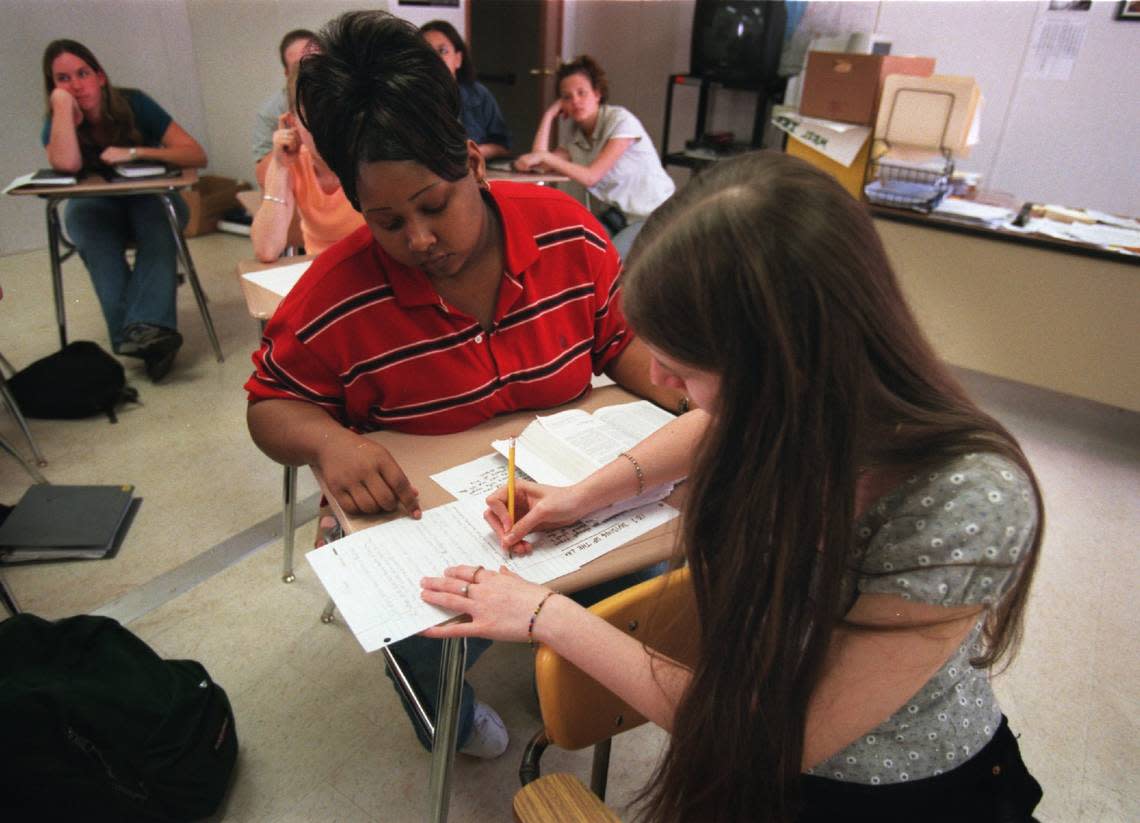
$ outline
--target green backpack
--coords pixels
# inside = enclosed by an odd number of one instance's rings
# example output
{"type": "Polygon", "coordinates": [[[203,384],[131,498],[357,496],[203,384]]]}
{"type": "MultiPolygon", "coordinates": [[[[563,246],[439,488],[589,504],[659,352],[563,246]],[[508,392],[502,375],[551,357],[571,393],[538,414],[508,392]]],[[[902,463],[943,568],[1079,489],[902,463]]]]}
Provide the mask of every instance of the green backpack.
{"type": "Polygon", "coordinates": [[[79,616],[50,622],[29,614],[21,614],[0,623],[0,775],[0,818],[9,820],[178,821],[198,819],[214,813],[227,791],[237,752],[234,719],[227,696],[196,660],[163,660],[141,640],[110,618],[79,616]]]}

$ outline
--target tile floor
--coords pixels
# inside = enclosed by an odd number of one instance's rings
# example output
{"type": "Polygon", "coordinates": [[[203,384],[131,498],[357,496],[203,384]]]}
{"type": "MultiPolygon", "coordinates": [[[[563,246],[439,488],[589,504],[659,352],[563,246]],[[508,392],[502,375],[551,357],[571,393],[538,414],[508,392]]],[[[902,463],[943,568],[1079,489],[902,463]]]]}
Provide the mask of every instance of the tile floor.
{"type": "MultiPolygon", "coordinates": [[[[188,287],[180,295],[180,326],[187,341],[170,378],[155,387],[131,360],[127,376],[141,392],[143,405],[123,411],[116,426],[104,420],[30,422],[48,461],[45,475],[56,483],[133,483],[144,502],[116,559],[8,568],[3,573],[24,609],[51,618],[98,610],[115,615],[132,593],[147,592],[149,606],[133,609],[129,627],[166,657],[196,657],[227,690],[235,708],[241,749],[236,778],[218,821],[412,821],[425,819],[428,756],[418,748],[376,656],[365,655],[342,624],[322,625],[317,618],[325,597],[300,552],[312,543],[313,522],[298,526],[297,582],[280,582],[281,541],[262,542],[199,585],[174,597],[163,593],[167,578],[207,550],[279,514],[281,471],[251,444],[244,425],[244,383],[259,332],[247,315],[233,269],[250,251],[247,238],[216,234],[190,241],[227,360],[215,363],[188,287]]],[[[1133,602],[1140,570],[1140,416],[975,374],[963,375],[981,401],[1021,437],[1041,479],[1047,499],[1047,536],[1028,615],[1026,639],[1020,655],[995,685],[1030,766],[1046,789],[1038,817],[1044,821],[1120,821],[1140,819],[1140,790],[1136,775],[1140,670],[1133,602]]],[[[500,644],[485,656],[470,675],[481,696],[500,710],[513,736],[509,752],[493,763],[458,757],[451,816],[452,821],[506,820],[523,746],[540,721],[530,687],[528,649],[500,644]]],[[[46,251],[0,257],[0,351],[18,368],[54,349],[56,342],[46,251]]],[[[659,730],[645,727],[616,739],[611,769],[610,801],[619,807],[647,779],[665,738],[659,730]]],[[[76,259],[64,264],[70,338],[106,342],[101,317],[83,267],[76,259]]],[[[14,461],[0,454],[0,502],[15,504],[30,480],[14,461]]],[[[549,751],[543,765],[588,776],[589,754],[549,751]]],[[[12,418],[0,412],[0,434],[27,452],[12,418]]],[[[310,476],[302,472],[301,499],[316,491],[310,476]]]]}

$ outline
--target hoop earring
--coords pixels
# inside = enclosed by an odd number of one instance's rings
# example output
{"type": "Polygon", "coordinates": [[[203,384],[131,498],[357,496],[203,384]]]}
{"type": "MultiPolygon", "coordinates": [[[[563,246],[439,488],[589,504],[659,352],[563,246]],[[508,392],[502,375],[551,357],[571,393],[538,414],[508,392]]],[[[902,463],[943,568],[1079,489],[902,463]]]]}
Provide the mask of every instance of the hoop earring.
{"type": "Polygon", "coordinates": [[[490,185],[488,180],[484,177],[479,177],[476,181],[479,188],[486,191],[490,191],[490,185]]]}

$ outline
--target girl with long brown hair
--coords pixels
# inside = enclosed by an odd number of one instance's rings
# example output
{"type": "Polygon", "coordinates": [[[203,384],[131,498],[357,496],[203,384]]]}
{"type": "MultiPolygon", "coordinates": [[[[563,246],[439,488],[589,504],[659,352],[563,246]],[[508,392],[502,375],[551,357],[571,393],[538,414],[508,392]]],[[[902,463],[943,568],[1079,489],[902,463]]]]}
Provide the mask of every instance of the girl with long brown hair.
{"type": "Polygon", "coordinates": [[[489,497],[488,521],[516,552],[527,533],[569,521],[666,479],[690,477],[680,545],[695,589],[697,661],[692,670],[655,654],[565,598],[508,573],[459,566],[424,582],[424,600],[472,618],[428,631],[429,636],[471,635],[546,643],[672,733],[670,745],[642,799],[649,819],[716,821],[930,820],[1027,821],[1040,797],[989,685],[988,670],[1015,648],[1042,533],[1041,498],[1031,469],[1012,435],[972,403],[919,332],[866,210],[826,175],[784,154],[758,153],[723,162],[697,178],[652,216],[636,245],[624,281],[623,309],[654,355],[655,380],[685,390],[699,406],[574,487],[555,488],[519,483],[518,522],[510,524],[502,490],[489,497]]]}
{"type": "MultiPolygon", "coordinates": [[[[65,228],[90,273],[115,353],[143,359],[149,378],[157,382],[169,372],[182,339],[177,330],[175,300],[177,251],[162,201],[153,195],[72,198],[64,211],[65,228]],[[129,266],[123,252],[132,241],[137,249],[134,267],[129,266]]],[[[116,165],[140,159],[187,167],[203,167],[208,162],[204,150],[160,105],[138,89],[115,88],[93,53],[78,41],[62,39],[48,43],[42,61],[47,109],[41,138],[51,167],[60,171],[110,173],[116,165]]],[[[189,213],[181,197],[173,197],[183,223],[189,213]]]]}

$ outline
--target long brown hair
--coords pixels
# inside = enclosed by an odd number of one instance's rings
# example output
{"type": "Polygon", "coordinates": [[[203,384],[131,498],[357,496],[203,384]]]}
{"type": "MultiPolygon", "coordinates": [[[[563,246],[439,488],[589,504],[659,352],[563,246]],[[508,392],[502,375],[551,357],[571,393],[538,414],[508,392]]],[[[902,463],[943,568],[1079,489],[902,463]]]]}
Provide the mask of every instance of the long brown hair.
{"type": "MultiPolygon", "coordinates": [[[[664,820],[785,821],[795,816],[807,708],[822,671],[834,627],[843,620],[842,581],[852,558],[858,467],[917,465],[972,451],[999,452],[1033,475],[1021,450],[1006,430],[972,403],[924,339],[902,293],[868,213],[831,178],[803,162],[779,153],[759,152],[721,163],[697,177],[651,217],[633,249],[624,282],[623,307],[636,332],[672,358],[722,377],[716,413],[693,470],[681,537],[697,600],[699,653],[691,682],[677,709],[671,744],[643,798],[649,818],[664,820]]],[[[1026,594],[1041,537],[1041,528],[1012,592],[985,616],[987,651],[975,664],[987,667],[1017,644],[1026,594]]]]}
{"type": "Polygon", "coordinates": [[[87,63],[92,70],[103,75],[106,81],[102,89],[102,109],[103,115],[98,136],[92,124],[86,120],[77,128],[77,132],[84,168],[96,168],[103,165],[99,159],[100,152],[108,146],[137,146],[143,144],[143,137],[136,124],[133,112],[123,92],[130,89],[116,89],[94,54],[85,46],[77,41],[68,39],[57,39],[48,44],[44,52],[42,64],[48,115],[51,115],[50,96],[55,87],[52,65],[55,59],[65,53],[71,54],[87,63]]]}

